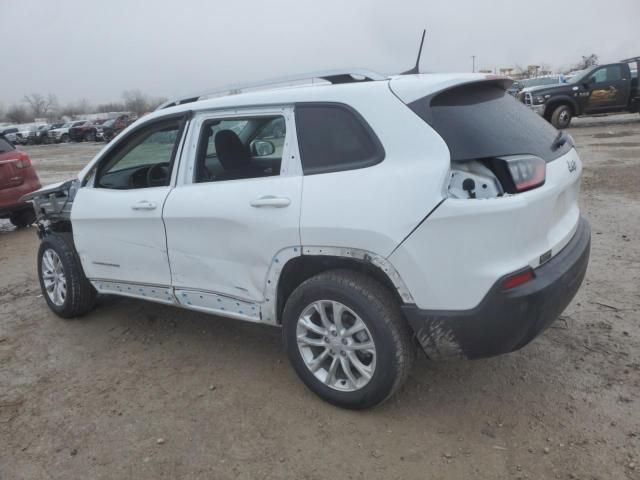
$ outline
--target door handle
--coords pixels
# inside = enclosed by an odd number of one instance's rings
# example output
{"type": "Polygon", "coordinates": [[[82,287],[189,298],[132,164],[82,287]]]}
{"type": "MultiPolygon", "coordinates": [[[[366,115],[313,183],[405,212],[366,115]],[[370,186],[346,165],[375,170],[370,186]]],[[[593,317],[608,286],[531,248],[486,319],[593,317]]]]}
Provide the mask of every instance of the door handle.
{"type": "Polygon", "coordinates": [[[131,206],[132,210],[152,210],[156,209],[157,206],[155,202],[145,201],[141,201],[131,206]]]}
{"type": "Polygon", "coordinates": [[[291,202],[289,198],[284,197],[268,196],[264,196],[253,200],[250,203],[251,206],[256,208],[265,207],[283,208],[289,206],[291,202]]]}

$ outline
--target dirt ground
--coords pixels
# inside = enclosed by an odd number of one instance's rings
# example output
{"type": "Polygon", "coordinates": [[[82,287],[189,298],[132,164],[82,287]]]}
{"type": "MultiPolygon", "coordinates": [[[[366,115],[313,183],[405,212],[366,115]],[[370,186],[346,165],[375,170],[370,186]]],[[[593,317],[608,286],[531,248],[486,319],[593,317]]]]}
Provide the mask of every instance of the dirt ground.
{"type": "MultiPolygon", "coordinates": [[[[366,412],[350,412],[331,407],[308,392],[288,365],[278,330],[129,299],[103,298],[95,311],[81,320],[64,321],[51,314],[40,294],[34,265],[38,242],[34,229],[16,230],[0,224],[0,479],[246,479],[269,478],[320,479],[640,479],[640,119],[639,115],[579,120],[571,130],[585,164],[581,207],[593,226],[592,257],[585,284],[563,316],[539,338],[519,352],[488,360],[433,363],[420,356],[406,386],[386,404],[366,412]]],[[[101,145],[81,144],[27,148],[45,182],[64,179],[85,164],[101,145]]]]}

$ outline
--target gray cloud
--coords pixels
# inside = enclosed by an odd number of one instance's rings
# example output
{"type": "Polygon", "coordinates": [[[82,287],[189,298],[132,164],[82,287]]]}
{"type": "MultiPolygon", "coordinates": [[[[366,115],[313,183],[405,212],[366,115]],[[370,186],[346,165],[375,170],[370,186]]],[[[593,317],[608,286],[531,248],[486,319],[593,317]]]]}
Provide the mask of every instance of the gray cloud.
{"type": "Polygon", "coordinates": [[[409,68],[414,61],[421,28],[428,28],[428,37],[421,65],[422,71],[471,71],[471,55],[476,55],[480,68],[546,63],[559,68],[574,63],[583,55],[594,52],[604,61],[615,61],[624,56],[640,55],[637,21],[640,16],[640,0],[538,0],[533,2],[474,0],[348,0],[247,0],[243,1],[165,0],[142,1],[120,0],[93,2],[70,0],[52,1],[0,0],[0,45],[2,52],[2,69],[0,75],[0,103],[14,103],[30,92],[54,93],[64,102],[85,98],[93,102],[117,101],[125,89],[139,88],[153,96],[173,96],[239,82],[246,82],[307,71],[357,66],[392,74],[409,68]]]}

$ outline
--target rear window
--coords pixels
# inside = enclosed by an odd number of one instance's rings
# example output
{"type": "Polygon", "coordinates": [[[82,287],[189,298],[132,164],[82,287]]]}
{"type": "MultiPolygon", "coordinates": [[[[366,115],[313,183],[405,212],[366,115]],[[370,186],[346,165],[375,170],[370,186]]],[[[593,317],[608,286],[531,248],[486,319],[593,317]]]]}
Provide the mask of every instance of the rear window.
{"type": "Polygon", "coordinates": [[[435,95],[425,97],[409,104],[410,108],[439,133],[448,146],[453,161],[461,161],[509,155],[526,154],[535,155],[549,162],[559,157],[572,148],[571,142],[566,142],[563,146],[553,152],[552,145],[558,134],[557,130],[541,117],[493,83],[484,82],[456,87],[435,95]]]}
{"type": "Polygon", "coordinates": [[[338,104],[304,104],[296,106],[296,126],[302,162],[303,171],[305,175],[325,173],[363,168],[376,164],[382,161],[384,157],[384,151],[379,141],[371,129],[361,116],[347,106],[338,104]]]}
{"type": "Polygon", "coordinates": [[[0,137],[0,154],[10,151],[14,150],[14,148],[12,144],[3,137],[0,137]]]}

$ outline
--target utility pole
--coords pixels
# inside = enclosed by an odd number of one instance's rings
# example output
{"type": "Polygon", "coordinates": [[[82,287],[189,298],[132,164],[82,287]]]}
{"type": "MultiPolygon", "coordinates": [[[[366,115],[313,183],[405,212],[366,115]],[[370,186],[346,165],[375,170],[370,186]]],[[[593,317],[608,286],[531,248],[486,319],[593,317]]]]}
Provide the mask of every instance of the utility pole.
{"type": "Polygon", "coordinates": [[[472,72],[475,73],[475,65],[476,55],[472,55],[472,72]]]}

